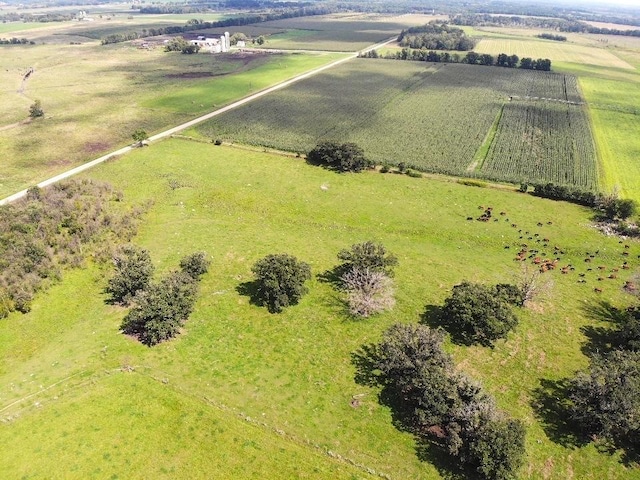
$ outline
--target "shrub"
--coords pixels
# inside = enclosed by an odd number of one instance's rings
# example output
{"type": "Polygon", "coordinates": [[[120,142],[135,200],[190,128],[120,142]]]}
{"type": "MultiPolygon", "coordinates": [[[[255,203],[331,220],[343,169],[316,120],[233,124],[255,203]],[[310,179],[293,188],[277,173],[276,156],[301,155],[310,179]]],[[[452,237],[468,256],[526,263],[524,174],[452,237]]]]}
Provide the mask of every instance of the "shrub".
{"type": "Polygon", "coordinates": [[[181,271],[187,274],[197,281],[201,275],[207,273],[210,263],[210,261],[206,257],[206,252],[198,252],[184,257],[180,262],[180,267],[181,271]]]}
{"type": "Polygon", "coordinates": [[[165,277],[157,284],[150,284],[147,289],[138,291],[133,301],[134,306],[125,317],[121,326],[124,333],[135,335],[143,344],[151,346],[171,338],[177,335],[182,325],[191,313],[197,295],[197,284],[193,277],[183,272],[174,272],[165,277]]]}
{"type": "Polygon", "coordinates": [[[353,143],[338,144],[329,142],[325,142],[318,145],[307,154],[307,159],[310,164],[321,165],[329,169],[341,172],[360,172],[365,169],[372,168],[375,164],[366,158],[362,149],[353,143]]]}
{"type": "Polygon", "coordinates": [[[372,315],[392,308],[394,304],[392,280],[382,272],[368,269],[353,268],[348,271],[340,278],[347,292],[347,303],[350,313],[355,316],[368,317],[372,315]]]}
{"type": "Polygon", "coordinates": [[[619,219],[620,220],[625,220],[635,214],[637,206],[636,202],[631,199],[620,199],[615,195],[605,196],[600,199],[597,206],[606,219],[613,220],[619,219]]]}
{"type": "Polygon", "coordinates": [[[515,472],[524,464],[525,448],[525,428],[521,421],[510,419],[489,421],[477,429],[469,446],[469,459],[468,463],[476,468],[483,478],[495,480],[508,480],[516,478],[515,472]]]}
{"type": "Polygon", "coordinates": [[[525,301],[525,293],[519,286],[511,284],[497,284],[495,287],[495,293],[497,297],[501,299],[508,304],[520,307],[524,305],[525,301]]]}
{"type": "Polygon", "coordinates": [[[594,356],[588,369],[580,372],[569,382],[568,395],[571,403],[570,415],[586,435],[599,435],[613,442],[630,443],[640,447],[640,380],[640,352],[624,351],[613,351],[608,354],[594,356]]]}
{"type": "Polygon", "coordinates": [[[113,261],[116,270],[114,276],[109,280],[105,290],[110,296],[111,301],[125,305],[129,304],[138,291],[143,290],[148,287],[154,271],[154,268],[148,251],[134,245],[128,245],[122,246],[114,256],[113,261]]]}
{"type": "Polygon", "coordinates": [[[212,142],[217,146],[219,146],[223,144],[222,140],[218,139],[216,139],[216,140],[212,142]]]}
{"type": "Polygon", "coordinates": [[[481,188],[485,188],[487,187],[487,183],[482,181],[477,180],[465,179],[461,179],[457,181],[459,182],[457,183],[468,186],[473,186],[481,188]]]}
{"type": "Polygon", "coordinates": [[[33,104],[30,106],[29,111],[29,115],[31,118],[35,118],[44,116],[44,111],[42,107],[41,102],[40,100],[35,100],[33,104]]]}
{"type": "Polygon", "coordinates": [[[389,253],[382,244],[369,241],[353,245],[348,249],[343,249],[338,254],[338,259],[345,262],[337,269],[344,273],[354,269],[358,269],[362,271],[368,270],[374,272],[380,272],[389,277],[393,277],[393,268],[398,264],[398,260],[393,254],[389,253]]]}
{"type": "Polygon", "coordinates": [[[442,312],[443,323],[455,340],[465,344],[473,344],[477,343],[486,346],[492,346],[495,340],[505,337],[507,333],[517,325],[517,319],[506,302],[501,298],[496,296],[495,289],[478,284],[469,283],[465,281],[461,284],[454,286],[451,296],[445,300],[442,312]]]}
{"type": "Polygon", "coordinates": [[[261,304],[266,306],[271,313],[278,313],[288,306],[297,304],[301,297],[308,292],[304,283],[312,277],[309,265],[298,260],[293,256],[286,254],[276,254],[267,256],[255,263],[252,270],[256,277],[257,289],[256,295],[261,304]]]}
{"type": "Polygon", "coordinates": [[[368,379],[368,383],[383,387],[382,396],[392,407],[401,420],[404,427],[416,433],[434,425],[442,424],[449,410],[455,388],[452,378],[453,364],[451,356],[442,349],[444,337],[443,333],[418,324],[395,324],[386,330],[380,343],[367,348],[365,363],[369,364],[371,375],[368,379]]]}

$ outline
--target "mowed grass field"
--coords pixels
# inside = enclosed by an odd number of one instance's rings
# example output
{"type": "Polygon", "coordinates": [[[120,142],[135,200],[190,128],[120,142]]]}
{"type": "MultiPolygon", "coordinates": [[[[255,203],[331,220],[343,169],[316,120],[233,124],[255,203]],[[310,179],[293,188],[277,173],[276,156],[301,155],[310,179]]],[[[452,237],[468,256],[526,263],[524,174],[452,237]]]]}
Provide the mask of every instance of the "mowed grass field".
{"type": "Polygon", "coordinates": [[[553,420],[537,410],[536,391],[544,380],[562,379],[587,364],[585,326],[607,326],[601,313],[606,301],[622,307],[632,300],[620,292],[626,277],[598,282],[582,261],[586,251],[600,250],[598,261],[609,270],[628,258],[636,272],[640,245],[633,243],[626,258],[617,238],[605,237],[589,226],[590,211],[576,206],[539,199],[507,190],[495,190],[376,172],[345,176],[306,165],[302,160],[177,139],[165,141],[94,169],[88,176],[124,190],[124,207],[154,200],[135,243],[149,249],[160,274],[175,267],[182,255],[205,249],[213,263],[203,279],[197,306],[179,338],[150,349],[117,332],[125,311],[105,304],[102,291],[111,272],[108,266],[89,265],[84,269],[66,273],[63,281],[38,298],[28,315],[13,314],[0,323],[0,440],[4,446],[3,477],[88,478],[378,478],[448,478],[446,464],[435,449],[428,449],[419,461],[412,438],[394,429],[388,410],[378,404],[374,390],[355,384],[351,355],[361,344],[377,341],[385,328],[395,322],[418,322],[427,305],[441,305],[453,286],[465,279],[485,283],[509,282],[522,268],[513,258],[521,240],[517,228],[542,235],[566,251],[561,262],[577,266],[568,276],[556,271],[544,275],[553,288],[530,309],[518,312],[521,324],[493,349],[446,345],[461,369],[484,383],[500,406],[527,424],[527,457],[521,478],[637,479],[640,471],[622,465],[618,454],[599,453],[595,447],[561,443],[553,420]],[[337,293],[315,276],[335,266],[338,250],[368,239],[381,242],[400,259],[395,278],[397,304],[393,311],[360,322],[347,318],[337,293]],[[251,278],[250,266],[263,255],[286,251],[311,264],[314,275],[308,295],[297,305],[276,316],[253,304],[236,289],[251,278]],[[497,222],[466,221],[480,214],[479,205],[507,213],[497,222]],[[586,284],[577,283],[579,273],[585,273],[586,284]],[[350,405],[355,395],[361,400],[358,407],[350,405]]]}
{"type": "Polygon", "coordinates": [[[457,64],[435,64],[390,60],[357,59],[263,98],[258,101],[195,127],[196,135],[265,147],[305,153],[322,141],[355,142],[377,163],[404,164],[424,171],[508,181],[548,181],[578,185],[589,189],[597,187],[596,159],[587,116],[583,106],[566,102],[582,102],[574,77],[550,73],[457,64]],[[488,133],[496,120],[500,122],[498,136],[489,139],[488,133]],[[490,147],[489,154],[477,159],[477,152],[490,147]],[[516,101],[520,97],[528,99],[523,103],[516,101]],[[500,115],[505,108],[508,114],[500,115]]]}
{"type": "Polygon", "coordinates": [[[0,73],[0,154],[4,160],[0,176],[0,198],[8,195],[116,148],[131,143],[131,133],[140,127],[151,134],[211,111],[244,96],[339,58],[336,54],[304,54],[182,55],[178,53],[164,53],[162,49],[140,50],[129,44],[106,45],[40,45],[3,49],[3,68],[0,73]],[[41,101],[46,116],[29,122],[29,106],[37,99],[41,101]],[[30,67],[35,71],[25,81],[24,76],[30,67]]]}

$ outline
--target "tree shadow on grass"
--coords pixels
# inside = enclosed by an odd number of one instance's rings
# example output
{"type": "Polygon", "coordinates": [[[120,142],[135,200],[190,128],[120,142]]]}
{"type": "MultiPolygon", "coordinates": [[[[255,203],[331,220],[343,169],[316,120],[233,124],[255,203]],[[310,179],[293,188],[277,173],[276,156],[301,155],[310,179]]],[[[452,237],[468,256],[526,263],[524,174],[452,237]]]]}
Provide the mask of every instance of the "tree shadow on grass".
{"type": "Polygon", "coordinates": [[[547,435],[553,442],[566,447],[578,447],[583,446],[589,443],[590,439],[578,433],[579,430],[573,421],[570,420],[568,395],[569,391],[568,379],[557,380],[541,379],[540,386],[533,391],[532,407],[535,415],[547,435]]]}
{"type": "Polygon", "coordinates": [[[442,478],[446,480],[480,480],[482,477],[476,472],[469,468],[464,468],[458,459],[448,454],[443,447],[436,442],[423,439],[419,437],[415,437],[416,445],[415,449],[416,455],[420,461],[428,463],[434,466],[442,478]]]}
{"type": "Polygon", "coordinates": [[[342,277],[348,270],[344,265],[339,265],[331,269],[327,270],[321,273],[317,274],[316,278],[317,278],[319,282],[324,283],[330,284],[334,289],[339,290],[343,290],[343,284],[342,277]]]}
{"type": "Polygon", "coordinates": [[[236,287],[236,292],[241,295],[249,298],[250,304],[258,306],[263,306],[263,302],[259,295],[259,282],[255,280],[241,283],[236,287]]]}
{"type": "Polygon", "coordinates": [[[442,314],[443,310],[442,306],[438,305],[426,305],[424,311],[420,317],[420,323],[427,326],[431,328],[442,328],[442,314]]]}
{"type": "MultiPolygon", "coordinates": [[[[587,342],[583,345],[581,349],[584,354],[588,356],[609,352],[620,347],[616,330],[608,327],[589,325],[581,328],[582,333],[587,337],[587,342]]],[[[625,311],[617,308],[606,301],[599,301],[589,303],[582,308],[587,317],[595,321],[609,323],[613,326],[618,326],[623,325],[627,315],[625,311]]]]}

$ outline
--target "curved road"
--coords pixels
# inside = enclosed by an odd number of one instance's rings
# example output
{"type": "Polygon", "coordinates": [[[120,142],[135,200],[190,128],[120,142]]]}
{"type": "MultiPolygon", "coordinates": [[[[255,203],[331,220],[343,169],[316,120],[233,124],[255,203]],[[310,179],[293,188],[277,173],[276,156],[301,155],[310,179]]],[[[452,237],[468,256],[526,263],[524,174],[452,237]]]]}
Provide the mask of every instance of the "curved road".
{"type": "MultiPolygon", "coordinates": [[[[149,137],[148,141],[153,142],[167,137],[226,112],[268,94],[286,87],[296,82],[307,78],[357,57],[359,52],[355,52],[344,58],[302,74],[246,97],[214,111],[172,128],[157,134],[149,137]]],[[[36,185],[39,187],[45,187],[89,169],[114,157],[122,155],[127,153],[137,147],[131,146],[127,146],[112,152],[41,182],[36,185]]],[[[0,199],[0,206],[18,200],[26,195],[28,189],[25,189],[5,198],[0,199]]],[[[362,50],[361,52],[366,52],[383,46],[395,40],[395,36],[385,41],[362,50]]]]}

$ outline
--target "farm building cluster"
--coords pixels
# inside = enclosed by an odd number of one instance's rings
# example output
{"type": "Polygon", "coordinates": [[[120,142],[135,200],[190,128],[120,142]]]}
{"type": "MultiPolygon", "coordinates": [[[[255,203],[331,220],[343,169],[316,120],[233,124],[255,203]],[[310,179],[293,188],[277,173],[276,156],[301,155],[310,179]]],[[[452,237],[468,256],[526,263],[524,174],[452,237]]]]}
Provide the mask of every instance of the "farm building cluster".
{"type": "MultiPolygon", "coordinates": [[[[229,32],[225,32],[221,37],[208,37],[200,35],[195,39],[189,41],[191,44],[199,46],[201,51],[216,53],[224,53],[230,51],[230,39],[229,32]]],[[[244,47],[246,42],[238,40],[237,45],[239,47],[244,47]]]]}

